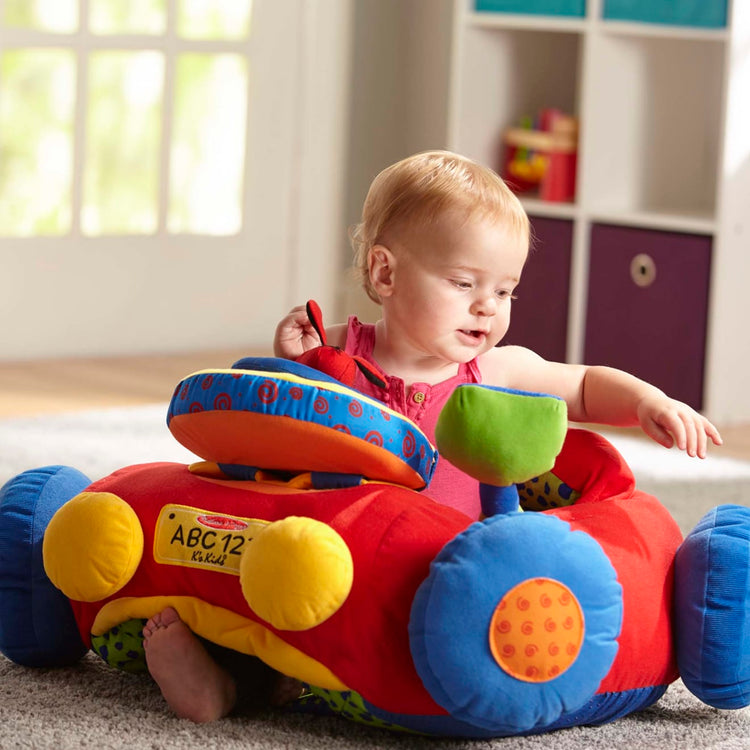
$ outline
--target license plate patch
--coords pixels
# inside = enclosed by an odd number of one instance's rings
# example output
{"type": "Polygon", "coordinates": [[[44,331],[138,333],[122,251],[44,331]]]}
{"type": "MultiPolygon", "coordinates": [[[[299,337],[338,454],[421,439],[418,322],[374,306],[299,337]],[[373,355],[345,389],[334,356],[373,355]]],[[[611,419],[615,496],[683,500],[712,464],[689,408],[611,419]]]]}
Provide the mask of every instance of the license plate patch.
{"type": "Polygon", "coordinates": [[[157,520],[154,544],[154,560],[159,563],[200,568],[239,575],[239,563],[243,549],[270,521],[226,515],[182,505],[168,504],[163,507],[157,520]]]}

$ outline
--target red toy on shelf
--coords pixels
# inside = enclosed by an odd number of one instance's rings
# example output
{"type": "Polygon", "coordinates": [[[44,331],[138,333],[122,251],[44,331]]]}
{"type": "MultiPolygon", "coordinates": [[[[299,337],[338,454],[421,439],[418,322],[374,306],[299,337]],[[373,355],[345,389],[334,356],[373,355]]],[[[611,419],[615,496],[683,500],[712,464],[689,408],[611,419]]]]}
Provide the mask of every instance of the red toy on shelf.
{"type": "Polygon", "coordinates": [[[576,188],[577,144],[578,123],[575,118],[553,109],[543,110],[539,118],[538,127],[533,127],[528,120],[520,127],[507,129],[504,135],[505,159],[502,171],[503,176],[515,192],[522,193],[538,189],[541,200],[553,202],[574,201],[576,188]]]}

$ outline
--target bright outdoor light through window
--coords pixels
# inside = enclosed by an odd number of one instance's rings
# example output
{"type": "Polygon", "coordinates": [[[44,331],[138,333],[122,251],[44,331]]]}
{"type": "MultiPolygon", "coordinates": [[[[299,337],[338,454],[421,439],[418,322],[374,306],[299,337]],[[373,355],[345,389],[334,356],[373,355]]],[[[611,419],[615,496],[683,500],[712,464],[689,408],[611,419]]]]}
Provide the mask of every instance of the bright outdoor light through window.
{"type": "Polygon", "coordinates": [[[178,20],[177,24],[178,34],[187,38],[202,39],[239,39],[247,37],[250,30],[251,0],[178,0],[178,20]]]}
{"type": "Polygon", "coordinates": [[[3,6],[2,22],[4,26],[12,28],[20,28],[57,33],[72,33],[78,28],[79,16],[79,0],[4,0],[3,6]]]}
{"type": "Polygon", "coordinates": [[[0,203],[0,237],[61,236],[79,232],[85,236],[179,234],[232,235],[242,230],[248,96],[249,38],[252,0],[42,0],[0,0],[0,203]]]}
{"type": "Polygon", "coordinates": [[[83,191],[82,226],[84,234],[154,233],[157,227],[160,127],[164,67],[162,54],[154,52],[107,52],[92,53],[89,64],[89,98],[83,191]]]}
{"type": "Polygon", "coordinates": [[[244,60],[235,55],[185,54],[178,59],[173,137],[171,141],[169,231],[180,232],[229,234],[237,232],[241,225],[241,192],[244,164],[244,155],[247,72],[244,60]]]}
{"type": "Polygon", "coordinates": [[[90,30],[96,34],[163,34],[166,29],[167,12],[166,5],[166,0],[89,0],[89,22],[90,30]]]}
{"type": "Polygon", "coordinates": [[[73,138],[75,94],[75,65],[72,53],[58,50],[9,50],[0,54],[0,197],[0,226],[2,234],[20,236],[65,234],[71,229],[71,196],[73,165],[73,138]]]}

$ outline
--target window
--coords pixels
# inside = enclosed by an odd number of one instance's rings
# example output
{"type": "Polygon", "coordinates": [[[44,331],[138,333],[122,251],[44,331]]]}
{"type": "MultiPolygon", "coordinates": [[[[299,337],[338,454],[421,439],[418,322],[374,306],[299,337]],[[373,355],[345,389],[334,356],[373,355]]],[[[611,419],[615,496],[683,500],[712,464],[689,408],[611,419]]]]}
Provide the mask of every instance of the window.
{"type": "Polygon", "coordinates": [[[347,0],[0,0],[0,319],[6,321],[0,341],[0,360],[235,348],[265,352],[276,322],[295,304],[314,295],[325,310],[333,310],[341,253],[347,249],[341,203],[347,133],[351,2],[347,0]]]}
{"type": "Polygon", "coordinates": [[[0,3],[0,187],[0,237],[42,237],[188,234],[230,236],[242,231],[248,96],[251,57],[251,0],[5,0],[0,3]]]}

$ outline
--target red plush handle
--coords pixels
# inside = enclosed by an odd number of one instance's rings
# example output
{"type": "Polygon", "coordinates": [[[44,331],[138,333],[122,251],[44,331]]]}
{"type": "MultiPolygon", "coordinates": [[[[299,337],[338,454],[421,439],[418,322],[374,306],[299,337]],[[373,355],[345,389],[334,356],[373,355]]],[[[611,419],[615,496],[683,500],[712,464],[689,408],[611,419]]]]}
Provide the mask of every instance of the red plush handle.
{"type": "MultiPolygon", "coordinates": [[[[368,380],[381,388],[385,388],[386,384],[385,376],[373,365],[357,355],[352,356],[345,353],[337,347],[330,347],[338,353],[337,357],[323,357],[320,352],[308,356],[307,352],[298,360],[322,370],[341,380],[341,372],[345,372],[346,368],[338,359],[343,358],[351,360],[368,380]]],[[[322,346],[328,346],[327,337],[323,323],[322,313],[320,307],[314,300],[310,299],[306,304],[308,319],[320,338],[322,346]]],[[[346,385],[352,385],[348,378],[342,378],[346,385]]],[[[350,379],[353,381],[353,374],[350,379]]]]}
{"type": "Polygon", "coordinates": [[[307,301],[306,306],[306,311],[310,322],[320,338],[322,345],[327,345],[327,338],[324,326],[323,327],[322,313],[320,307],[313,299],[307,301]]]}

